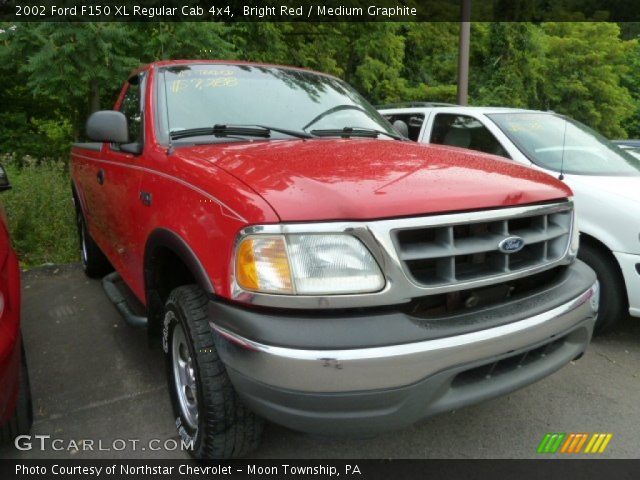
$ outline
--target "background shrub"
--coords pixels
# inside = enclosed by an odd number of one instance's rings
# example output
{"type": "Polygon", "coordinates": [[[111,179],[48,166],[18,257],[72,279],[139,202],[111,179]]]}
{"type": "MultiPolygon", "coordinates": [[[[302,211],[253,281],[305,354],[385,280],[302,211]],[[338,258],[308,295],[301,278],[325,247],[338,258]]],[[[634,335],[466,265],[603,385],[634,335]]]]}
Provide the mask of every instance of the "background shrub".
{"type": "Polygon", "coordinates": [[[27,267],[50,263],[66,263],[79,261],[78,247],[70,182],[67,165],[61,161],[50,161],[38,162],[30,157],[21,158],[19,162],[15,157],[6,157],[1,160],[7,171],[13,189],[3,194],[0,200],[6,209],[14,247],[18,253],[23,267],[27,267]]]}

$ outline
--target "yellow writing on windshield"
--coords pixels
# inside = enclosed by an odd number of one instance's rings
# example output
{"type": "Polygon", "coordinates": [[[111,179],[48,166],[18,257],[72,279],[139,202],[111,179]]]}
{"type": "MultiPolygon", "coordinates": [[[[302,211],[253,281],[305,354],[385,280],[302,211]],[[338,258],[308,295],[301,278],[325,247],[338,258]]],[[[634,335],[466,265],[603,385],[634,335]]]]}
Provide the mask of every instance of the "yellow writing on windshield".
{"type": "Polygon", "coordinates": [[[542,124],[538,121],[531,121],[529,122],[520,122],[516,123],[512,122],[508,122],[508,130],[512,132],[534,131],[542,129],[542,124]]]}
{"type": "Polygon", "coordinates": [[[216,77],[212,78],[193,78],[173,80],[170,86],[171,93],[179,93],[191,90],[201,90],[224,87],[233,87],[238,85],[238,79],[235,77],[216,77]]]}

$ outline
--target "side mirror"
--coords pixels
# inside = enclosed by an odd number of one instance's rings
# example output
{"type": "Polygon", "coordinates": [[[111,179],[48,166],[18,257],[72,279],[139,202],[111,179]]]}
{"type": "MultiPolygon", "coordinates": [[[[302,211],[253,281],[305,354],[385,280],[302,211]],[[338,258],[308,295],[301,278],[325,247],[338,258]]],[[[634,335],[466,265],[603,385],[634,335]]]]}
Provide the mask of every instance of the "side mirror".
{"type": "Polygon", "coordinates": [[[0,192],[8,190],[10,190],[12,187],[9,181],[6,171],[2,165],[0,165],[0,192]]]}
{"type": "Polygon", "coordinates": [[[88,119],[86,125],[86,131],[87,135],[92,141],[122,144],[129,142],[127,120],[122,112],[110,110],[93,112],[88,119]]]}

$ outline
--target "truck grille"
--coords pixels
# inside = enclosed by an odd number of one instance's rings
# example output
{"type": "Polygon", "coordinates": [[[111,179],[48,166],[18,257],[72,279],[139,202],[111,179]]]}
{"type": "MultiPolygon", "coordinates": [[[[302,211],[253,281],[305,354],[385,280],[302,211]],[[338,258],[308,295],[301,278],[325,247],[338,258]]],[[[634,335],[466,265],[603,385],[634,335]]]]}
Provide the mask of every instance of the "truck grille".
{"type": "Polygon", "coordinates": [[[393,230],[392,237],[404,269],[414,282],[424,287],[443,287],[463,282],[470,282],[495,277],[497,282],[501,276],[532,268],[537,268],[553,264],[565,255],[570,241],[572,226],[572,204],[555,205],[547,210],[539,206],[517,216],[509,216],[508,208],[488,220],[466,222],[460,214],[460,223],[455,222],[393,230]],[[499,244],[509,237],[519,237],[525,245],[519,250],[509,253],[500,249],[499,244]]]}

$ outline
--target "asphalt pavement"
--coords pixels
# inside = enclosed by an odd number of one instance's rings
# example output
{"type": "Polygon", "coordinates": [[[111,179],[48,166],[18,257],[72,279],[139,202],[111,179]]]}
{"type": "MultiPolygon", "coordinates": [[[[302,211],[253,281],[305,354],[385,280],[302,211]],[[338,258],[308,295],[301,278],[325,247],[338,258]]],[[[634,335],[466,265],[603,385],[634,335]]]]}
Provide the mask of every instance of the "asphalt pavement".
{"type": "MultiPolygon", "coordinates": [[[[50,439],[31,439],[32,449],[20,451],[13,446],[0,447],[0,458],[186,458],[187,454],[175,448],[177,440],[166,383],[164,358],[160,348],[149,348],[146,332],[127,326],[104,293],[100,281],[86,279],[78,265],[42,267],[23,274],[23,333],[31,378],[35,416],[32,435],[50,435],[50,439]]],[[[613,438],[601,458],[640,458],[640,319],[625,319],[615,332],[595,339],[584,357],[544,380],[510,395],[478,405],[440,415],[410,428],[368,438],[321,437],[295,432],[270,423],[266,426],[262,444],[253,457],[262,458],[535,458],[538,445],[547,432],[612,432],[613,438]]],[[[594,456],[580,453],[579,458],[594,456]]]]}

